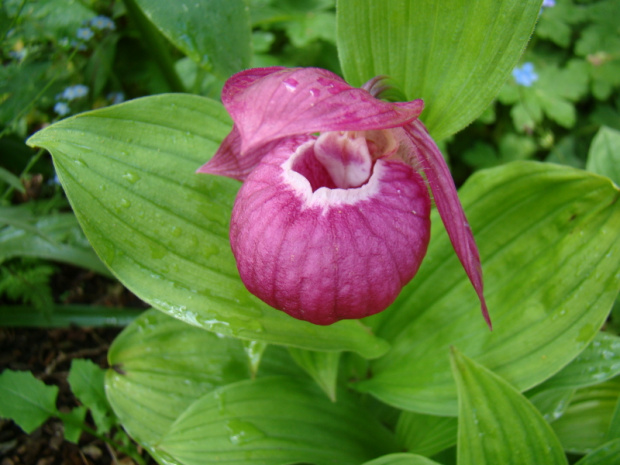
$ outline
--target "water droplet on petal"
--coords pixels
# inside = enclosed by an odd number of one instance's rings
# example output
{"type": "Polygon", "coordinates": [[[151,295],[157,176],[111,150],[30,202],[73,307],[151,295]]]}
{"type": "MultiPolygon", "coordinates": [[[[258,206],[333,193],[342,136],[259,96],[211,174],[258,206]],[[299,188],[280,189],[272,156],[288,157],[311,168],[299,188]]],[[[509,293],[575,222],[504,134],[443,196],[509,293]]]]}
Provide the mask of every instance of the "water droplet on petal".
{"type": "Polygon", "coordinates": [[[287,89],[288,90],[292,92],[295,91],[296,88],[298,84],[298,81],[292,78],[289,78],[283,81],[285,86],[287,89]]]}

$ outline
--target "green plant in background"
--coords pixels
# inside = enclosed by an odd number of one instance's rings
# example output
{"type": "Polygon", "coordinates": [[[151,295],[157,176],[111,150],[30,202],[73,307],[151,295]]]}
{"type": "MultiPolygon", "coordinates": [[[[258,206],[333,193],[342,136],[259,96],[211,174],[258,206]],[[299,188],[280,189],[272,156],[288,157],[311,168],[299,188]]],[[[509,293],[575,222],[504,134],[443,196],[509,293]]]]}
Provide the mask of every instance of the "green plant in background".
{"type": "Polygon", "coordinates": [[[6,370],[0,375],[0,416],[14,420],[25,432],[30,433],[51,417],[59,418],[63,423],[65,440],[77,443],[82,432],[87,432],[130,456],[140,464],[145,462],[130,444],[122,430],[118,429],[118,420],[111,409],[104,391],[104,370],[88,360],[76,359],[72,362],[68,380],[73,392],[82,404],[68,412],[60,411],[56,408],[57,386],[50,386],[35,378],[31,373],[6,370]],[[91,415],[95,425],[95,430],[86,421],[87,412],[91,415]],[[110,438],[112,429],[116,430],[115,438],[110,438]]]}
{"type": "Polygon", "coordinates": [[[475,168],[487,167],[515,160],[536,158],[583,168],[591,141],[599,127],[620,130],[620,95],[618,91],[620,71],[620,44],[614,18],[619,12],[618,2],[611,0],[596,1],[558,0],[542,11],[531,42],[522,59],[522,66],[530,67],[534,79],[521,81],[517,78],[525,75],[518,73],[506,82],[498,97],[499,103],[490,108],[480,120],[481,125],[458,135],[451,149],[455,157],[462,157],[466,165],[475,168]],[[487,123],[494,123],[499,130],[489,133],[487,123]]]}
{"type": "Polygon", "coordinates": [[[425,464],[540,463],[614,464],[620,460],[620,344],[614,319],[607,321],[619,289],[620,249],[618,95],[619,35],[611,20],[617,1],[547,1],[541,13],[541,1],[401,1],[340,0],[337,5],[327,1],[257,1],[197,2],[134,1],[127,1],[118,16],[131,19],[169,87],[175,76],[195,94],[159,94],[67,118],[36,133],[27,144],[48,149],[77,219],[97,254],[121,282],[154,307],[129,325],[111,346],[105,382],[107,398],[125,430],[162,464],[253,463],[425,464]],[[458,193],[478,243],[485,277],[485,292],[495,329],[490,333],[477,313],[479,305],[442,228],[433,227],[427,256],[415,278],[386,311],[365,319],[319,327],[275,311],[248,293],[239,278],[228,240],[229,217],[239,182],[193,173],[211,156],[231,129],[231,119],[215,97],[227,77],[246,66],[318,65],[340,73],[357,87],[376,75],[388,75],[406,101],[423,97],[426,108],[421,118],[449,155],[456,179],[467,179],[458,193]],[[537,20],[532,43],[522,55],[537,20]]]}

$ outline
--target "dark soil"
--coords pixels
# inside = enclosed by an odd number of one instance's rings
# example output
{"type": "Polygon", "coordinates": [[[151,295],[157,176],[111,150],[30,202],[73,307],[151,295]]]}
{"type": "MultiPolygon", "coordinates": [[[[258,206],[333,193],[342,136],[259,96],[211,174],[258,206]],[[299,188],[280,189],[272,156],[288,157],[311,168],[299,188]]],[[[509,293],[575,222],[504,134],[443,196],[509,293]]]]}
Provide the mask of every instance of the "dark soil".
{"type": "MultiPolygon", "coordinates": [[[[107,368],[107,352],[110,345],[122,328],[99,328],[79,327],[39,329],[35,328],[12,328],[0,326],[0,372],[9,369],[17,371],[29,371],[45,383],[59,386],[57,406],[60,411],[68,411],[80,404],[71,391],[67,379],[72,359],[89,359],[103,368],[107,368]]],[[[0,465],[106,465],[111,464],[132,465],[137,463],[105,442],[83,432],[77,445],[64,440],[62,421],[51,418],[29,436],[10,420],[0,419],[0,465]]],[[[146,308],[146,305],[129,292],[120,283],[99,276],[95,273],[64,265],[58,265],[59,271],[53,276],[51,284],[55,294],[54,301],[64,304],[92,304],[114,308],[146,308]]],[[[137,448],[147,464],[154,464],[147,454],[137,448]]],[[[86,424],[94,429],[92,419],[87,415],[86,424]]],[[[0,301],[0,305],[12,302],[0,301]]],[[[112,437],[115,431],[111,431],[108,436],[112,437]]]]}
{"type": "MultiPolygon", "coordinates": [[[[109,345],[120,330],[119,328],[82,328],[75,327],[64,329],[30,329],[0,328],[0,369],[27,370],[46,383],[60,386],[57,405],[60,410],[68,410],[80,404],[71,392],[67,380],[68,371],[72,360],[76,358],[88,358],[103,367],[107,367],[106,355],[109,345]]],[[[58,419],[50,419],[29,436],[11,421],[0,419],[0,465],[80,465],[135,464],[133,460],[116,451],[104,442],[83,432],[78,445],[63,440],[63,425],[58,419]]],[[[87,423],[93,424],[87,416],[87,423]]]]}

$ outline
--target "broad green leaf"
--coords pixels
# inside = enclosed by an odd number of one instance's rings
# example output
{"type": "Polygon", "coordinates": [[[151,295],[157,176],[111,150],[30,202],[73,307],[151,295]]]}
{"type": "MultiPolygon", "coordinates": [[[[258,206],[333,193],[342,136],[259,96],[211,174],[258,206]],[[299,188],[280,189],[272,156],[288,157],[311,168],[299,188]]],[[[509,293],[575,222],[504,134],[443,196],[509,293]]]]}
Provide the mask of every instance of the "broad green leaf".
{"type": "Polygon", "coordinates": [[[396,429],[396,434],[398,439],[406,448],[410,452],[426,456],[433,456],[439,452],[455,445],[457,441],[457,419],[454,417],[444,417],[428,415],[405,411],[400,414],[396,429]]]}
{"type": "MultiPolygon", "coordinates": [[[[107,398],[125,428],[133,437],[151,450],[176,418],[196,399],[220,386],[250,377],[249,365],[242,341],[208,332],[189,325],[155,310],[149,310],[137,319],[119,335],[110,348],[108,356],[111,367],[106,374],[105,383],[107,398]]],[[[293,376],[303,376],[303,372],[297,368],[284,349],[272,346],[265,351],[258,375],[287,374],[293,376]]]]}
{"type": "Polygon", "coordinates": [[[150,447],[160,439],[175,419],[196,399],[215,388],[225,384],[248,378],[249,372],[241,341],[230,338],[220,338],[216,334],[198,329],[155,310],[150,310],[137,319],[118,336],[110,348],[108,356],[111,367],[106,374],[105,385],[108,400],[127,431],[145,446],[150,447]]]}
{"type": "Polygon", "coordinates": [[[68,380],[72,391],[82,404],[89,409],[99,432],[101,433],[109,431],[112,426],[116,423],[116,419],[113,414],[105,393],[104,384],[105,371],[90,360],[77,359],[72,361],[71,368],[68,376],[68,380]]]}
{"type": "Polygon", "coordinates": [[[11,419],[25,431],[28,435],[52,416],[57,416],[58,412],[55,403],[58,392],[58,386],[45,385],[42,381],[37,379],[29,372],[12,371],[7,369],[0,376],[0,417],[11,419]]]}
{"type": "Polygon", "coordinates": [[[594,450],[577,462],[575,465],[617,465],[620,461],[620,439],[616,439],[605,444],[594,450]]]}
{"type": "Polygon", "coordinates": [[[568,365],[558,373],[537,388],[538,389],[577,388],[593,385],[610,379],[620,374],[620,337],[607,333],[602,332],[597,334],[592,343],[576,358],[568,365]]]}
{"type": "MultiPolygon", "coordinates": [[[[467,355],[493,370],[522,391],[540,384],[573,360],[594,338],[608,315],[620,287],[620,244],[617,233],[620,228],[620,192],[608,179],[569,167],[529,162],[517,162],[474,174],[460,191],[460,197],[479,247],[485,280],[485,293],[494,329],[489,331],[480,315],[479,303],[441,226],[434,227],[428,252],[416,277],[404,290],[390,309],[368,320],[377,334],[393,343],[391,352],[371,363],[373,377],[358,384],[359,388],[394,406],[424,413],[446,415],[456,415],[456,392],[447,355],[450,346],[456,345],[467,355]]],[[[435,213],[431,218],[435,226],[440,224],[435,213]]]]}
{"type": "Polygon", "coordinates": [[[249,66],[251,54],[251,34],[249,13],[244,0],[194,0],[186,2],[173,2],[166,0],[135,0],[143,12],[170,41],[196,63],[222,76],[227,77],[249,66]]]}
{"type": "Polygon", "coordinates": [[[289,352],[295,362],[311,376],[332,401],[336,401],[336,391],[339,361],[341,354],[338,352],[319,352],[293,348],[289,348],[289,352]]]}
{"type": "Polygon", "coordinates": [[[74,214],[69,213],[48,215],[29,221],[10,225],[0,230],[0,262],[19,256],[24,256],[40,258],[67,263],[95,271],[105,276],[111,276],[109,271],[96,255],[84,238],[74,214]]]}
{"type": "Polygon", "coordinates": [[[601,175],[609,177],[616,185],[620,185],[620,132],[611,128],[606,127],[602,127],[594,138],[590,150],[586,167],[588,170],[601,175]]]}
{"type": "Polygon", "coordinates": [[[609,427],[606,435],[606,439],[609,440],[620,439],[620,396],[617,402],[613,413],[611,418],[609,427]]]}
{"type": "Polygon", "coordinates": [[[440,2],[429,0],[383,0],[379,6],[374,0],[339,0],[337,9],[338,43],[341,64],[346,80],[357,87],[377,75],[388,75],[400,85],[408,99],[422,98],[426,102],[422,118],[435,139],[442,139],[457,132],[478,117],[495,97],[517,63],[532,33],[541,5],[541,0],[445,0],[440,2]]]}
{"type": "MultiPolygon", "coordinates": [[[[575,393],[575,389],[568,388],[546,389],[540,389],[538,387],[526,393],[527,398],[542,414],[546,421],[551,422],[556,420],[562,416],[568,407],[575,393]]],[[[539,386],[544,386],[544,383],[539,386]]]]}
{"type": "Polygon", "coordinates": [[[376,357],[385,352],[388,344],[374,336],[358,321],[343,321],[327,327],[320,327],[291,317],[264,304],[247,291],[239,278],[228,240],[229,217],[239,183],[231,179],[194,173],[210,157],[231,128],[231,121],[220,103],[201,97],[179,94],[147,97],[63,120],[35,134],[28,141],[29,145],[46,147],[52,154],[58,174],[78,219],[93,247],[102,260],[127,287],[149,304],[171,315],[202,328],[246,339],[326,351],[355,351],[366,357],[376,357]]]}
{"type": "Polygon", "coordinates": [[[500,377],[467,357],[454,348],[452,354],[453,373],[458,387],[459,403],[458,460],[459,465],[493,465],[497,464],[526,465],[537,463],[548,465],[559,464],[568,464],[559,441],[548,424],[537,410],[512,386],[500,377]]]}
{"type": "Polygon", "coordinates": [[[159,445],[159,449],[185,465],[202,465],[206,463],[225,463],[229,465],[271,465],[299,463],[357,465],[373,458],[397,450],[392,434],[360,406],[354,397],[346,392],[338,392],[339,401],[334,404],[312,383],[288,377],[268,377],[230,384],[204,396],[190,406],[172,426],[159,445]]]}
{"type": "Polygon", "coordinates": [[[407,453],[396,453],[383,456],[365,463],[362,465],[441,465],[436,462],[426,457],[420,455],[407,453]]]}
{"type": "Polygon", "coordinates": [[[620,397],[620,380],[618,379],[578,390],[568,408],[562,417],[551,424],[566,451],[574,453],[587,453],[603,445],[607,440],[607,433],[611,423],[615,407],[620,397]]]}

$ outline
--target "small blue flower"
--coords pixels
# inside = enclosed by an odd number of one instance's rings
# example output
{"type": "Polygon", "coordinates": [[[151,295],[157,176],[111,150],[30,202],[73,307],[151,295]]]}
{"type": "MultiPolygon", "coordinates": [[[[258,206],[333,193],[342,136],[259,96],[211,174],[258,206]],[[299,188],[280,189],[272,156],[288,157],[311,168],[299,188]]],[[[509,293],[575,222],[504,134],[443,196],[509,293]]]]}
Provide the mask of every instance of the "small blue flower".
{"type": "Polygon", "coordinates": [[[542,6],[544,8],[554,7],[556,5],[556,1],[554,0],[544,0],[542,6]]]}
{"type": "Polygon", "coordinates": [[[517,84],[522,86],[529,87],[538,80],[538,74],[534,70],[534,65],[530,62],[528,62],[523,64],[520,68],[515,68],[512,73],[515,80],[517,84]]]}
{"type": "Polygon", "coordinates": [[[125,96],[123,92],[111,92],[106,96],[109,101],[110,99],[110,101],[112,105],[121,103],[125,100],[125,96]]]}
{"type": "Polygon", "coordinates": [[[14,59],[18,61],[20,61],[24,59],[26,55],[26,49],[22,48],[21,50],[13,50],[9,51],[9,56],[14,59]]]}
{"type": "Polygon", "coordinates": [[[86,41],[90,40],[94,35],[94,33],[90,28],[86,27],[82,27],[77,30],[77,35],[76,33],[77,38],[86,41]]]}
{"type": "Polygon", "coordinates": [[[111,30],[115,30],[116,27],[114,21],[107,17],[102,15],[101,15],[94,18],[90,21],[90,25],[94,28],[98,30],[103,30],[107,29],[111,30]]]}
{"type": "Polygon", "coordinates": [[[61,98],[70,101],[86,96],[88,94],[89,88],[84,85],[78,84],[76,85],[70,86],[64,89],[63,93],[57,98],[61,98]]]}
{"type": "Polygon", "coordinates": [[[65,102],[57,102],[54,107],[54,112],[61,116],[67,115],[70,111],[70,109],[69,105],[65,102]]]}

